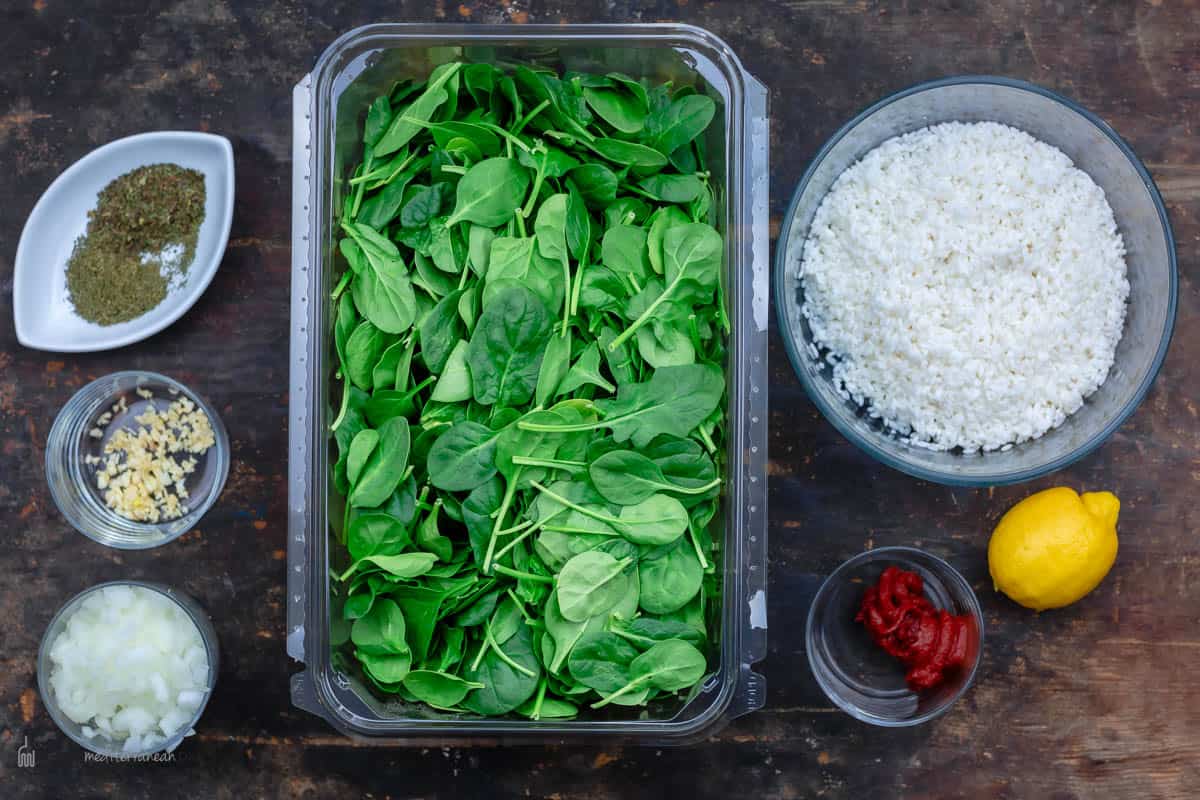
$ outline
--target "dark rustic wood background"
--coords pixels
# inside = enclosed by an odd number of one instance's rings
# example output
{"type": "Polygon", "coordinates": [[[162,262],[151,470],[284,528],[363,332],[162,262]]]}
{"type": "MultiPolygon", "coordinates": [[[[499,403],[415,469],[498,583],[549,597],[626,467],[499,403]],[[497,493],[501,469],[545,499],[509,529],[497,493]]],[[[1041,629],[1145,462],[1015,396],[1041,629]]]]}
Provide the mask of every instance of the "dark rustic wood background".
{"type": "Polygon", "coordinates": [[[6,540],[0,564],[0,791],[2,797],[606,797],[965,797],[1191,797],[1200,781],[1200,543],[1198,391],[1200,387],[1200,138],[1200,2],[914,2],[629,0],[456,2],[155,0],[138,2],[9,0],[0,11],[0,288],[0,512],[6,540]],[[284,621],[290,190],[291,88],[337,34],[381,19],[494,22],[687,21],[718,33],[772,90],[772,229],[808,159],[839,125],[867,103],[915,82],[958,73],[993,73],[1030,80],[1071,96],[1110,122],[1144,159],[1167,200],[1179,245],[1180,305],[1174,344],[1158,382],[1138,413],[1100,450],[1068,470],[1030,486],[959,491],[914,480],[872,463],[821,420],[793,377],[775,332],[771,345],[770,638],[768,707],[687,750],[576,747],[406,750],[356,746],[290,704],[284,621]],[[11,322],[12,260],[24,219],[56,174],[94,147],[127,134],[154,129],[205,129],[230,137],[236,152],[237,204],[227,256],[207,294],[180,322],[147,342],[109,353],[66,357],[18,347],[11,322]],[[122,577],[162,580],[186,590],[209,608],[223,644],[220,684],[198,731],[167,764],[92,764],[54,727],[37,697],[34,673],[36,647],[51,614],[66,598],[95,582],[122,577]],[[216,402],[231,433],[234,463],[225,495],[199,528],[169,546],[143,553],[107,550],[72,531],[49,501],[42,468],[45,435],[57,410],[83,382],[113,370],[137,367],[169,372],[216,402]],[[914,731],[867,728],[833,709],[810,678],[802,642],[803,617],[820,578],[855,552],[888,544],[920,545],[952,560],[976,586],[986,611],[989,640],[977,685],[948,716],[914,731]],[[984,553],[990,529],[1003,509],[1032,490],[1058,484],[1115,491],[1123,500],[1120,555],[1112,573],[1096,592],[1070,609],[1034,616],[992,593],[984,553]],[[34,769],[16,769],[16,749],[27,739],[38,760],[34,769]]]}

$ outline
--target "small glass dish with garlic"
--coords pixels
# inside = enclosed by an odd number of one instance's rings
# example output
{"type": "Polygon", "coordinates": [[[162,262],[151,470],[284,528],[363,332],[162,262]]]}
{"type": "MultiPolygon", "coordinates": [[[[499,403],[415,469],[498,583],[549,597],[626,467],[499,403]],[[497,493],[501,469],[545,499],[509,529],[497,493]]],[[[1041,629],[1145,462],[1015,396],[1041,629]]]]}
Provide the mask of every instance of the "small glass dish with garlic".
{"type": "Polygon", "coordinates": [[[201,397],[176,380],[153,372],[123,371],[100,378],[81,388],[62,408],[51,429],[46,446],[46,474],[54,502],[73,527],[97,542],[120,549],[145,549],[165,544],[191,529],[212,506],[223,489],[229,471],[230,449],[227,433],[214,409],[201,397]]]}

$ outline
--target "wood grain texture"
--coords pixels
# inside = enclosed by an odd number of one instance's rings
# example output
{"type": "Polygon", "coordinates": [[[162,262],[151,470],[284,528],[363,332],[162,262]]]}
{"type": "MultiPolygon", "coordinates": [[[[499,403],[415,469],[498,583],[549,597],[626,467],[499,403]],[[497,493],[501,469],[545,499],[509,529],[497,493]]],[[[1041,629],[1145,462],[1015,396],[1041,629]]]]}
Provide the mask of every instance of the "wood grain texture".
{"type": "Polygon", "coordinates": [[[1200,423],[1200,260],[1200,4],[1193,0],[1134,2],[960,2],[535,0],[297,2],[12,0],[0,13],[0,169],[6,180],[0,219],[0,508],[7,535],[0,581],[0,797],[176,797],[694,797],[1189,798],[1200,783],[1200,689],[1192,668],[1200,656],[1200,423]],[[838,126],[866,104],[911,83],[957,73],[993,73],[1028,79],[1071,96],[1109,121],[1146,161],[1166,197],[1178,243],[1181,285],[1177,329],[1167,364],[1143,406],[1103,448],[1072,468],[1034,485],[990,490],[951,489],[919,482],[875,464],[835,433],[806,399],[773,332],[771,355],[771,561],[768,707],[691,750],[548,748],[394,750],[355,745],[289,704],[284,641],[291,88],[335,36],[360,24],[387,19],[485,22],[682,21],[714,30],[771,89],[773,230],[807,161],[838,126]],[[234,141],[238,191],[232,238],[221,270],[199,305],[164,333],[120,352],[80,356],[45,355],[18,347],[11,322],[12,259],[24,219],[53,176],[97,145],[134,132],[163,128],[211,130],[234,141]],[[197,737],[182,746],[171,764],[92,764],[54,728],[35,693],[34,654],[49,616],[67,597],[92,583],[117,577],[150,578],[180,586],[210,609],[223,646],[220,684],[197,737]],[[227,491],[199,528],[166,548],[138,553],[110,552],[71,531],[49,500],[41,466],[46,433],[57,409],[89,378],[135,366],[171,373],[214,401],[230,430],[234,463],[227,491]],[[859,550],[890,544],[921,545],[957,564],[980,593],[988,623],[986,654],[976,688],[945,718],[916,730],[882,731],[859,724],[832,710],[809,676],[803,647],[802,618],[822,576],[859,550]],[[988,585],[984,550],[990,528],[1006,507],[1032,490],[1058,484],[1115,490],[1122,499],[1121,551],[1113,573],[1093,595],[1070,609],[1034,616],[995,595],[988,585]],[[15,752],[26,736],[38,755],[36,769],[17,769],[15,752]]]}

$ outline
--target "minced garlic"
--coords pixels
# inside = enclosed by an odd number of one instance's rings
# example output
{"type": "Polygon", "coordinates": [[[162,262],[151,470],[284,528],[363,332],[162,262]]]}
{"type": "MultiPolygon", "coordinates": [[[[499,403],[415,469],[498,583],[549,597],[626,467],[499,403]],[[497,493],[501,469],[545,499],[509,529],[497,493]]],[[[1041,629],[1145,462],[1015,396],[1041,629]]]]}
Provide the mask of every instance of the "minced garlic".
{"type": "MultiPolygon", "coordinates": [[[[126,518],[140,522],[155,523],[181,517],[188,512],[186,479],[198,466],[198,458],[216,443],[209,417],[188,397],[179,397],[163,410],[151,406],[135,418],[139,426],[136,430],[124,429],[117,430],[103,447],[104,457],[95,459],[97,487],[103,492],[106,505],[126,518]]],[[[153,393],[140,387],[136,393],[145,399],[152,399],[153,393]]],[[[127,408],[123,397],[113,408],[114,413],[127,408]]]]}

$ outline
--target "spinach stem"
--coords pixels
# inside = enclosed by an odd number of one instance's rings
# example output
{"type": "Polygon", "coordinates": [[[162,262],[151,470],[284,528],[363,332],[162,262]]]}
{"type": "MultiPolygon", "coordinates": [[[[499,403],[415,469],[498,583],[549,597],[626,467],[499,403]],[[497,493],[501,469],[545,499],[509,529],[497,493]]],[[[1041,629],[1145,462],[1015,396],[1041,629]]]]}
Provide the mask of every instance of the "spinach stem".
{"type": "Polygon", "coordinates": [[[610,533],[606,533],[597,530],[580,527],[573,527],[558,525],[546,525],[541,529],[546,531],[570,534],[581,534],[605,536],[617,536],[621,535],[614,531],[610,533]]]}
{"type": "MultiPolygon", "coordinates": [[[[518,137],[501,127],[492,123],[478,122],[476,124],[501,136],[511,145],[515,145],[527,153],[531,153],[531,148],[518,137]]],[[[509,155],[511,158],[511,150],[509,150],[509,155]]]]}
{"type": "Polygon", "coordinates": [[[674,290],[682,278],[684,273],[680,273],[633,323],[608,344],[609,351],[613,351],[636,333],[637,329],[647,322],[657,310],[658,306],[662,304],[674,290]]]}
{"type": "Polygon", "coordinates": [[[348,286],[354,274],[352,270],[348,269],[342,275],[334,289],[331,295],[331,299],[336,302],[342,293],[348,286]]]}
{"type": "MultiPolygon", "coordinates": [[[[430,375],[423,380],[407,393],[410,398],[415,397],[416,394],[428,386],[436,382],[437,376],[430,375]]],[[[421,425],[433,424],[433,420],[428,423],[422,421],[421,425]]]]}
{"type": "Polygon", "coordinates": [[[356,188],[356,190],[350,213],[351,218],[356,219],[360,209],[362,200],[365,193],[365,184],[359,184],[356,188]]]}
{"type": "Polygon", "coordinates": [[[554,580],[552,577],[539,575],[510,568],[501,564],[493,563],[492,568],[496,573],[523,580],[528,580],[540,583],[553,584],[554,580]]]}
{"type": "Polygon", "coordinates": [[[724,282],[719,274],[717,280],[717,291],[716,301],[717,315],[723,330],[727,335],[731,332],[730,322],[725,310],[725,299],[724,282]]]}
{"type": "Polygon", "coordinates": [[[440,168],[442,172],[460,175],[465,175],[468,169],[464,166],[456,165],[450,164],[452,165],[442,165],[440,168]]]}
{"type": "Polygon", "coordinates": [[[548,156],[548,151],[543,148],[541,160],[538,166],[533,186],[525,206],[521,209],[520,216],[527,219],[533,212],[533,207],[536,202],[545,178],[545,172],[548,156]]]}
{"type": "Polygon", "coordinates": [[[688,526],[688,535],[703,570],[707,571],[710,565],[701,548],[697,537],[690,523],[688,526]]]}
{"type": "Polygon", "coordinates": [[[402,357],[402,362],[407,365],[403,371],[397,370],[398,374],[396,380],[395,389],[399,391],[405,391],[411,376],[411,363],[416,343],[415,336],[410,333],[405,340],[405,351],[402,357]]]}
{"type": "Polygon", "coordinates": [[[513,134],[520,134],[528,123],[533,119],[543,110],[550,105],[549,99],[544,99],[520,120],[513,130],[513,134]]]}
{"type": "Polygon", "coordinates": [[[349,576],[355,572],[358,567],[362,562],[362,558],[352,563],[348,569],[337,578],[341,582],[346,581],[349,576]]]}
{"type": "Polygon", "coordinates": [[[535,721],[540,719],[541,712],[548,684],[548,680],[543,675],[539,683],[539,687],[534,705],[529,718],[535,721]]]}
{"type": "Polygon", "coordinates": [[[663,486],[664,490],[687,495],[698,495],[703,494],[720,485],[722,482],[722,478],[715,478],[707,484],[696,487],[682,487],[672,483],[664,484],[654,484],[663,486]]]}
{"type": "MultiPolygon", "coordinates": [[[[722,328],[727,335],[731,332],[731,324],[723,306],[718,307],[718,316],[720,320],[722,328]]],[[[720,288],[720,284],[718,284],[718,290],[719,294],[723,295],[723,289],[720,288]]],[[[723,298],[719,300],[723,305],[723,298]]]]}
{"type": "Polygon", "coordinates": [[[416,153],[412,153],[401,162],[396,168],[389,171],[388,168],[391,162],[385,164],[378,170],[373,170],[350,179],[349,184],[356,185],[372,181],[386,174],[387,178],[382,178],[378,183],[366,188],[373,190],[389,183],[417,157],[416,153]]]}
{"type": "Polygon", "coordinates": [[[574,284],[571,294],[570,301],[570,313],[573,315],[577,313],[579,304],[585,266],[585,262],[580,260],[576,269],[574,284]]]}
{"type": "Polygon", "coordinates": [[[501,529],[508,510],[514,498],[517,484],[521,470],[519,466],[512,479],[507,483],[505,491],[489,540],[482,568],[483,574],[489,574],[498,535],[501,529]]]}
{"type": "MultiPolygon", "coordinates": [[[[571,299],[570,290],[572,282],[569,259],[565,257],[562,260],[565,283],[563,306],[563,317],[560,337],[567,338],[570,319],[572,314],[571,309],[571,299]]],[[[570,349],[568,344],[568,355],[570,349]]]]}
{"type": "Polygon", "coordinates": [[[490,632],[490,621],[484,625],[485,637],[475,658],[472,663],[471,670],[473,672],[478,669],[479,665],[487,651],[490,649],[493,638],[488,635],[490,632]]]}
{"type": "Polygon", "coordinates": [[[497,533],[501,536],[520,532],[536,524],[535,520],[530,520],[502,530],[497,533]]]}
{"type": "Polygon", "coordinates": [[[520,238],[527,238],[527,233],[523,214],[521,213],[521,209],[515,209],[513,219],[515,222],[520,238]]]}
{"type": "Polygon", "coordinates": [[[689,334],[692,341],[693,347],[697,353],[702,352],[702,343],[699,331],[696,315],[694,313],[689,315],[689,334]]]}
{"type": "Polygon", "coordinates": [[[700,426],[697,430],[704,446],[710,455],[715,454],[716,450],[716,446],[707,430],[700,426]]]}
{"type": "Polygon", "coordinates": [[[536,625],[536,620],[530,616],[525,607],[525,603],[521,599],[516,596],[511,587],[505,589],[505,592],[515,605],[523,616],[524,620],[527,625],[536,625]]]}
{"type": "Polygon", "coordinates": [[[343,379],[343,389],[341,405],[339,413],[332,424],[330,430],[334,433],[339,428],[345,417],[348,405],[351,385],[349,379],[343,379]]]}
{"type": "Polygon", "coordinates": [[[601,421],[593,423],[558,424],[559,425],[530,422],[522,420],[517,423],[519,429],[539,432],[560,433],[568,433],[589,431],[604,427],[605,423],[601,421]]]}
{"type": "Polygon", "coordinates": [[[614,700],[638,688],[640,684],[648,680],[649,676],[644,676],[639,678],[636,678],[617,691],[605,697],[601,700],[595,703],[591,704],[590,708],[597,709],[609,704],[614,700]]]}
{"type": "Polygon", "coordinates": [[[658,202],[667,202],[661,200],[657,197],[649,192],[633,184],[623,184],[624,191],[658,202]]]}
{"type": "Polygon", "coordinates": [[[576,471],[587,468],[587,462],[553,459],[544,459],[522,456],[513,456],[512,462],[524,466],[544,467],[554,469],[560,469],[566,471],[576,471]]]}
{"type": "Polygon", "coordinates": [[[534,488],[550,497],[552,499],[565,506],[597,521],[612,525],[620,525],[621,523],[619,519],[610,515],[598,513],[580,505],[576,504],[535,481],[531,484],[534,488]]]}
{"type": "Polygon", "coordinates": [[[466,264],[463,263],[460,281],[457,287],[460,291],[464,289],[470,274],[470,270],[466,264]]]}
{"type": "Polygon", "coordinates": [[[536,678],[538,674],[516,662],[505,653],[496,641],[489,625],[485,627],[485,641],[488,642],[498,658],[514,670],[519,672],[529,677],[536,678]]]}
{"type": "MultiPolygon", "coordinates": [[[[494,561],[499,561],[519,543],[533,534],[533,530],[527,530],[507,544],[496,553],[494,557],[494,561]]],[[[532,520],[528,524],[533,525],[532,520]]],[[[497,569],[500,567],[497,564],[497,569]]]]}
{"type": "Polygon", "coordinates": [[[606,627],[606,631],[611,633],[637,646],[639,650],[647,649],[655,644],[655,640],[650,638],[636,635],[628,632],[617,627],[613,627],[611,623],[606,627]]]}
{"type": "Polygon", "coordinates": [[[596,137],[589,132],[583,125],[569,117],[564,117],[569,124],[576,132],[568,135],[579,139],[584,142],[585,146],[600,155],[599,151],[595,150],[591,143],[594,142],[596,137]]]}

